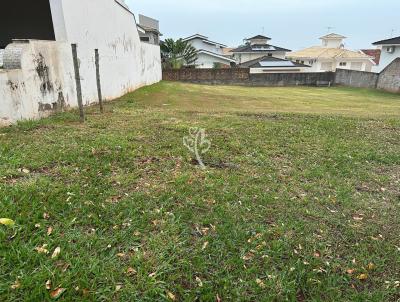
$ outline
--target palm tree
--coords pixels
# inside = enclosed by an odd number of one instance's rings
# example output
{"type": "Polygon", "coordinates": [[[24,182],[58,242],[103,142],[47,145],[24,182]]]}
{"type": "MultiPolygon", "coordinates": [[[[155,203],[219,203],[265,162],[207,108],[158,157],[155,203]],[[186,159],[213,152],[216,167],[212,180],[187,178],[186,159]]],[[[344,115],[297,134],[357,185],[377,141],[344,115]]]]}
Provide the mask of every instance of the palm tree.
{"type": "Polygon", "coordinates": [[[182,68],[180,67],[185,66],[193,65],[197,59],[197,50],[191,45],[181,39],[175,41],[172,39],[166,39],[161,45],[161,51],[163,56],[164,62],[164,67],[168,67],[176,69],[182,68]]]}

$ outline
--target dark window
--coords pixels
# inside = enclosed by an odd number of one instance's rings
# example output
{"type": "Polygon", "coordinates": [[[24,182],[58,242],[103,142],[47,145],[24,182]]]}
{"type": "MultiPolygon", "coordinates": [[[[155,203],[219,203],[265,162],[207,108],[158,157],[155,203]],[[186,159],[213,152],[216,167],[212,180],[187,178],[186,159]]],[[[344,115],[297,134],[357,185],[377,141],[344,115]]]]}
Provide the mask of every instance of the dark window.
{"type": "Polygon", "coordinates": [[[33,1],[12,1],[2,1],[1,7],[0,28],[0,48],[4,48],[11,43],[12,39],[27,39],[50,40],[55,40],[55,36],[51,14],[49,0],[35,0],[33,1]]]}
{"type": "Polygon", "coordinates": [[[268,56],[271,57],[272,57],[272,53],[268,53],[268,56]]]}
{"type": "Polygon", "coordinates": [[[145,42],[149,42],[150,40],[150,38],[148,37],[140,37],[140,40],[145,42]]]}

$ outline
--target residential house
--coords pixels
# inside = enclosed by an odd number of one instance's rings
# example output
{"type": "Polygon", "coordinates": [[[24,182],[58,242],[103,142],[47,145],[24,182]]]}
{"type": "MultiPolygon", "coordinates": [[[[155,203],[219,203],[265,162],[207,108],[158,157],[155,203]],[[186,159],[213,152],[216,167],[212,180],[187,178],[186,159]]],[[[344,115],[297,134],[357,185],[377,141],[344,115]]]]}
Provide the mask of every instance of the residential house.
{"type": "Polygon", "coordinates": [[[209,38],[203,35],[197,34],[182,39],[192,46],[197,49],[198,53],[198,57],[195,63],[197,68],[204,68],[225,67],[230,67],[235,64],[235,60],[224,55],[223,49],[227,47],[227,46],[221,43],[216,42],[209,40],[209,38]]]}
{"type": "Polygon", "coordinates": [[[139,33],[140,39],[142,42],[146,42],[152,44],[159,45],[160,43],[160,38],[162,35],[159,30],[159,21],[143,15],[139,14],[139,22],[137,26],[139,33]]]}
{"type": "Polygon", "coordinates": [[[398,37],[392,38],[380,41],[373,43],[373,45],[377,46],[377,48],[381,50],[381,58],[379,64],[376,68],[376,71],[379,72],[386,68],[387,66],[397,58],[400,58],[400,36],[398,37]]]}
{"type": "Polygon", "coordinates": [[[240,46],[232,50],[231,49],[232,56],[235,60],[237,64],[240,64],[258,59],[265,56],[270,57],[285,59],[286,53],[291,51],[288,49],[276,46],[270,44],[271,38],[267,37],[263,35],[257,35],[247,39],[245,39],[245,45],[240,46]]]}
{"type": "Polygon", "coordinates": [[[306,64],[311,66],[308,70],[308,72],[324,72],[335,71],[337,68],[362,71],[371,71],[375,64],[373,60],[374,58],[359,51],[353,51],[344,48],[344,44],[343,42],[346,37],[332,33],[320,38],[322,42],[322,46],[315,46],[298,51],[289,53],[287,54],[287,58],[302,64],[306,64]]]}
{"type": "Polygon", "coordinates": [[[257,73],[290,73],[307,72],[310,66],[303,64],[284,59],[268,56],[264,56],[241,64],[238,66],[245,68],[250,68],[250,73],[254,74],[257,73]]]}

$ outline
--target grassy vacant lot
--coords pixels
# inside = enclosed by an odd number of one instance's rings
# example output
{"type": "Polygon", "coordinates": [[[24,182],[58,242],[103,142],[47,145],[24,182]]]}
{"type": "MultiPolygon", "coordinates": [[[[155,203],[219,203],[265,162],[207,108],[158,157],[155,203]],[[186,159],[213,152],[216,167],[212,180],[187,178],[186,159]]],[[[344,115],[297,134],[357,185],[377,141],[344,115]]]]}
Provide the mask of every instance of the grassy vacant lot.
{"type": "Polygon", "coordinates": [[[58,300],[69,301],[396,301],[400,298],[400,96],[375,91],[338,88],[251,88],[199,86],[164,82],[141,90],[107,104],[105,115],[99,115],[96,108],[88,108],[86,124],[79,124],[76,112],[69,112],[36,122],[25,122],[10,128],[0,129],[0,216],[15,219],[15,228],[0,227],[0,301],[47,301],[57,288],[66,288],[58,300]],[[213,146],[203,159],[209,167],[204,171],[195,165],[191,155],[182,142],[191,127],[204,127],[213,146]],[[61,247],[59,255],[52,259],[53,250],[61,247]]]}

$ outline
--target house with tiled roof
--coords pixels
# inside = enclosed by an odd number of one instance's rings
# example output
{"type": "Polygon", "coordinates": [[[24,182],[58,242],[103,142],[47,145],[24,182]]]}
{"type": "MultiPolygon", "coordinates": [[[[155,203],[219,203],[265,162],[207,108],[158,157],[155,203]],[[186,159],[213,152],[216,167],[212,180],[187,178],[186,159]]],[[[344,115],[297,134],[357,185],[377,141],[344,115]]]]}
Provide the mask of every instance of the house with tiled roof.
{"type": "Polygon", "coordinates": [[[224,50],[227,46],[221,43],[212,41],[206,36],[200,34],[196,34],[183,39],[183,40],[197,49],[197,59],[195,62],[196,68],[213,68],[217,66],[220,67],[229,67],[236,64],[234,60],[228,56],[226,56],[224,50]]]}
{"type": "Polygon", "coordinates": [[[377,46],[378,49],[381,50],[381,58],[379,64],[376,68],[378,72],[382,71],[384,69],[397,58],[400,58],[400,36],[398,37],[392,38],[375,42],[373,45],[377,46]]]}
{"type": "Polygon", "coordinates": [[[285,59],[286,53],[291,51],[290,50],[282,47],[275,46],[270,44],[271,38],[263,35],[257,35],[250,38],[245,39],[245,44],[238,47],[230,51],[232,53],[232,57],[239,65],[243,63],[258,59],[265,56],[270,57],[285,59]]]}
{"type": "Polygon", "coordinates": [[[286,58],[299,63],[312,66],[307,70],[310,72],[327,72],[336,71],[336,69],[344,69],[362,71],[372,71],[373,66],[375,66],[374,57],[367,55],[363,52],[346,49],[343,42],[346,37],[333,33],[321,37],[322,45],[310,47],[299,51],[288,53],[286,58]]]}

